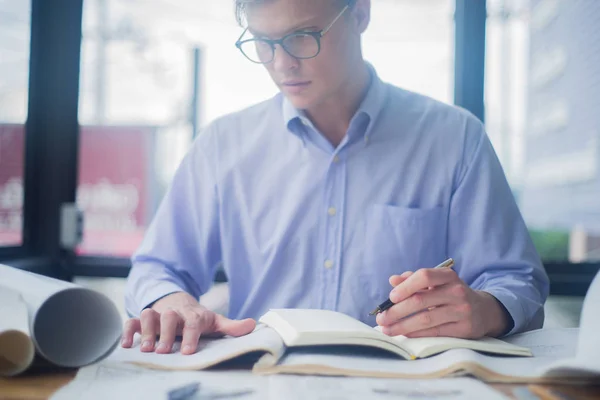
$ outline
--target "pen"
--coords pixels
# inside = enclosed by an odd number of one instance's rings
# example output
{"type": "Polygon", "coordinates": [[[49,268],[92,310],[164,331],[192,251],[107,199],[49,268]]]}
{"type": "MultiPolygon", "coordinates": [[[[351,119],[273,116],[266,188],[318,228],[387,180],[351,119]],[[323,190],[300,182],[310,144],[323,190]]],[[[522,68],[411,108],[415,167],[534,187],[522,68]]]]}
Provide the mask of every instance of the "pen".
{"type": "Polygon", "coordinates": [[[200,384],[198,383],[191,383],[181,387],[173,389],[168,392],[168,400],[184,400],[190,398],[198,392],[200,384]]]}
{"type": "MultiPolygon", "coordinates": [[[[389,298],[386,300],[369,313],[369,315],[374,315],[382,312],[388,309],[394,305],[396,303],[393,303],[389,298]]],[[[434,267],[434,269],[447,268],[451,268],[454,264],[454,260],[450,257],[449,259],[434,267]]]]}

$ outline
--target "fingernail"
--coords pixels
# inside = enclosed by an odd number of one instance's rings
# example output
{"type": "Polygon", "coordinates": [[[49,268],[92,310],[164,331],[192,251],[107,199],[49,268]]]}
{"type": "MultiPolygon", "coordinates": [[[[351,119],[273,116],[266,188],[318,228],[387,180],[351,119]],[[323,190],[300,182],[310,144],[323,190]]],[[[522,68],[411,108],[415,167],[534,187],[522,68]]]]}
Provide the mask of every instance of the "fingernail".
{"type": "Polygon", "coordinates": [[[142,347],[145,348],[149,348],[151,346],[151,342],[149,341],[145,341],[142,343],[142,347]]]}
{"type": "Polygon", "coordinates": [[[165,350],[167,349],[167,345],[165,344],[166,343],[160,342],[158,346],[157,350],[165,350]]]}
{"type": "Polygon", "coordinates": [[[125,338],[123,338],[121,342],[121,345],[124,346],[128,344],[128,340],[125,338]]]}
{"type": "Polygon", "coordinates": [[[183,347],[183,351],[187,353],[190,352],[191,352],[192,348],[192,346],[190,345],[186,345],[183,347]]]}

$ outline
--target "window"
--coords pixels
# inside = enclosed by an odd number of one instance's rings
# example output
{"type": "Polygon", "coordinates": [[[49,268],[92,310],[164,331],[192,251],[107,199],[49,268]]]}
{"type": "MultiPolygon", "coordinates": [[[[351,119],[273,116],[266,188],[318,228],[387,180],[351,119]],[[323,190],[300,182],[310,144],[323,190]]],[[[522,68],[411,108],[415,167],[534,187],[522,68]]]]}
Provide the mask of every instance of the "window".
{"type": "Polygon", "coordinates": [[[27,117],[28,95],[30,32],[30,1],[20,1],[0,0],[0,246],[19,246],[22,242],[22,224],[24,160],[24,139],[25,135],[24,124],[27,117]]]}
{"type": "MultiPolygon", "coordinates": [[[[137,248],[171,178],[198,129],[221,115],[241,109],[276,94],[277,89],[262,66],[247,62],[234,45],[241,32],[235,20],[231,2],[189,0],[173,3],[162,0],[85,0],[84,5],[79,109],[80,133],[79,180],[76,200],[85,213],[84,240],[77,253],[88,255],[128,256],[137,248]]],[[[384,80],[447,102],[452,102],[453,0],[438,0],[425,2],[381,0],[373,3],[372,23],[364,40],[365,56],[376,68],[384,80]]]]}
{"type": "Polygon", "coordinates": [[[577,1],[553,0],[488,0],[489,13],[486,70],[486,119],[488,130],[497,150],[540,254],[545,262],[597,262],[600,257],[600,178],[598,153],[600,149],[600,121],[597,110],[600,97],[600,2],[592,0],[577,1]]]}
{"type": "Polygon", "coordinates": [[[454,54],[454,0],[432,0],[424,1],[402,0],[380,0],[372,2],[371,23],[363,38],[364,57],[374,65],[383,80],[400,87],[426,95],[447,103],[453,103],[454,54]]]}

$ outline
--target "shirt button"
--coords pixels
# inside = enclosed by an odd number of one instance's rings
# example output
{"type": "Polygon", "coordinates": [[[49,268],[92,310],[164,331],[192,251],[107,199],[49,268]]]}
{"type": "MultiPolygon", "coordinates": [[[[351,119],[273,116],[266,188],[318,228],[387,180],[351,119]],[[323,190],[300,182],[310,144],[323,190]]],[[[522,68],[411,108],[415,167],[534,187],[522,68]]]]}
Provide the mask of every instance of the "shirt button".
{"type": "Polygon", "coordinates": [[[339,156],[335,155],[337,156],[334,156],[333,161],[336,163],[338,163],[340,160],[339,156]]]}
{"type": "Polygon", "coordinates": [[[329,269],[333,267],[333,261],[331,260],[326,260],[324,264],[325,268],[329,269]]]}
{"type": "Polygon", "coordinates": [[[367,143],[369,142],[369,136],[368,135],[364,137],[364,142],[367,143]]]}
{"type": "Polygon", "coordinates": [[[336,214],[336,209],[333,207],[332,207],[328,209],[328,214],[331,216],[335,216],[336,214]]]}

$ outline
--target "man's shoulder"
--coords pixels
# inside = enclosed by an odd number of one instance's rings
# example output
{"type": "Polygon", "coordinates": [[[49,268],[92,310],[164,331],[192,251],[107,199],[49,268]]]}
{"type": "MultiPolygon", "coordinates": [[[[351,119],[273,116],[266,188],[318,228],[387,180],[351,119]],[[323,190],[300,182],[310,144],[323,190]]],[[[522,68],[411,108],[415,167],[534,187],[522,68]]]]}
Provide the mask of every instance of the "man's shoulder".
{"type": "Polygon", "coordinates": [[[388,117],[394,120],[394,126],[406,126],[407,130],[414,133],[419,140],[429,143],[451,148],[455,147],[459,150],[476,147],[487,136],[483,123],[471,112],[461,107],[438,100],[428,96],[388,84],[388,99],[387,103],[388,117]]]}
{"type": "Polygon", "coordinates": [[[448,122],[453,121],[459,123],[479,123],[479,120],[469,111],[461,107],[441,101],[432,97],[409,90],[390,84],[386,84],[388,87],[388,104],[391,109],[393,115],[404,115],[408,114],[417,117],[425,116],[434,121],[448,122]]]}

